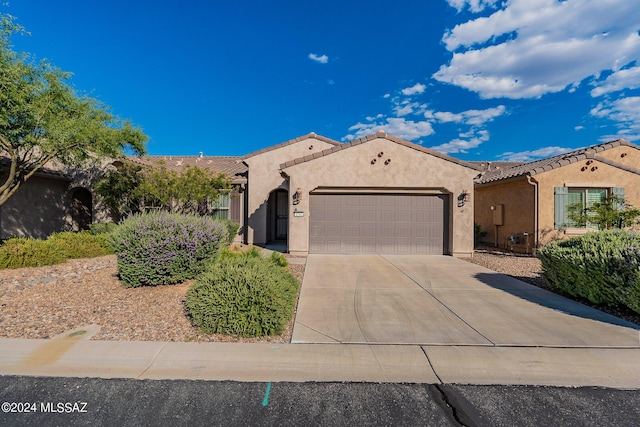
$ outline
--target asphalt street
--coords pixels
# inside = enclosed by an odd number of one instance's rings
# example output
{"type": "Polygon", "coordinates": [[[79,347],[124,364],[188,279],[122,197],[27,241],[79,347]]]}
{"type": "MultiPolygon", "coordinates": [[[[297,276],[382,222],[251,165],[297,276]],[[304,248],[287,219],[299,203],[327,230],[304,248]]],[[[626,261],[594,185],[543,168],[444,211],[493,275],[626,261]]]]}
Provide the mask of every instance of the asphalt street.
{"type": "Polygon", "coordinates": [[[1,376],[0,381],[0,426],[41,426],[118,425],[125,426],[186,425],[195,426],[332,425],[496,426],[613,426],[636,426],[640,417],[640,391],[599,388],[566,388],[523,386],[478,386],[411,384],[352,383],[292,383],[288,382],[260,383],[177,380],[151,380],[1,376]]]}

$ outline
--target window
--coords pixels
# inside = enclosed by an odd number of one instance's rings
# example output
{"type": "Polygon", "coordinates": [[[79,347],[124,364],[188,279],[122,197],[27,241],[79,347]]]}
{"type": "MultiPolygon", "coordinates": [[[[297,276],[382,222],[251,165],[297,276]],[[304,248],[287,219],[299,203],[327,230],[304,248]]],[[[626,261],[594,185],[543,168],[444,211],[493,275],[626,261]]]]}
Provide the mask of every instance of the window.
{"type": "Polygon", "coordinates": [[[210,213],[213,218],[219,220],[225,220],[230,218],[229,213],[230,206],[229,199],[230,199],[229,194],[220,194],[217,200],[210,202],[210,213]]]}
{"type": "MultiPolygon", "coordinates": [[[[611,193],[624,198],[624,188],[582,188],[560,187],[555,187],[554,192],[555,196],[554,211],[554,229],[579,228],[584,228],[575,223],[568,218],[569,207],[578,204],[582,205],[582,209],[586,209],[593,206],[594,204],[603,202],[611,193]]],[[[596,225],[587,221],[586,228],[592,229],[598,227],[596,225]]]]}

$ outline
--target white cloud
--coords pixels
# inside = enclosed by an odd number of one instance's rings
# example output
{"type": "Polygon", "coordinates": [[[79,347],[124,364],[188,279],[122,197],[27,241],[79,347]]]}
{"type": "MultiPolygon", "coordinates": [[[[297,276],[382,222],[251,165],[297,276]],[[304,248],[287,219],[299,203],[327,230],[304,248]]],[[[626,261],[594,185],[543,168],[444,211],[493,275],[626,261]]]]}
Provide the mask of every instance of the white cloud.
{"type": "MultiPolygon", "coordinates": [[[[480,17],[458,25],[444,35],[443,40],[447,49],[454,53],[450,63],[442,66],[433,76],[436,80],[462,87],[477,93],[483,98],[536,98],[548,93],[561,91],[569,87],[575,87],[590,76],[598,77],[601,72],[609,70],[616,72],[640,58],[640,7],[627,0],[565,0],[509,0],[502,4],[501,9],[486,17],[480,17]]],[[[484,2],[450,0],[450,4],[457,8],[465,6],[481,8],[484,2]]]]}
{"type": "Polygon", "coordinates": [[[402,118],[396,118],[390,117],[382,121],[370,123],[358,123],[349,128],[350,134],[345,136],[342,140],[350,140],[366,136],[374,133],[379,130],[383,130],[389,134],[403,139],[412,141],[425,136],[428,136],[434,133],[432,125],[426,121],[420,121],[416,122],[402,118]]]}
{"type": "Polygon", "coordinates": [[[469,150],[477,147],[483,143],[489,140],[489,133],[485,130],[481,130],[474,134],[473,132],[461,134],[459,138],[454,139],[447,143],[431,147],[432,149],[446,153],[467,153],[469,150]]]}
{"type": "Polygon", "coordinates": [[[614,72],[601,82],[595,83],[596,87],[591,92],[591,96],[596,97],[610,93],[620,91],[626,89],[631,89],[640,88],[640,67],[638,66],[619,70],[614,72]]]}
{"type": "Polygon", "coordinates": [[[475,126],[479,126],[491,121],[497,117],[503,115],[506,111],[505,105],[499,105],[499,106],[482,110],[475,110],[475,109],[464,111],[460,113],[442,112],[437,112],[429,111],[425,112],[425,117],[429,118],[433,118],[440,122],[445,123],[449,122],[460,123],[475,126]]]}
{"type": "Polygon", "coordinates": [[[608,119],[617,122],[616,126],[620,130],[614,135],[605,135],[599,139],[602,141],[608,141],[619,138],[624,138],[630,141],[635,141],[640,140],[640,96],[635,96],[631,97],[625,97],[612,101],[605,101],[600,103],[589,112],[593,117],[608,119]]]}
{"type": "Polygon", "coordinates": [[[400,102],[396,100],[393,109],[394,112],[397,117],[402,117],[411,114],[419,115],[424,113],[426,111],[427,105],[416,102],[411,102],[407,100],[400,102]]]}
{"type": "Polygon", "coordinates": [[[329,60],[329,57],[326,55],[319,55],[312,53],[311,52],[308,56],[308,58],[315,62],[323,64],[327,64],[329,60]]]}
{"type": "Polygon", "coordinates": [[[575,149],[555,146],[551,146],[549,147],[545,147],[538,149],[519,152],[506,152],[498,156],[502,161],[511,161],[528,162],[558,155],[572,151],[575,149]]]}
{"type": "Polygon", "coordinates": [[[416,83],[414,86],[402,89],[401,93],[406,96],[409,96],[417,94],[421,94],[425,91],[426,87],[426,85],[420,83],[416,83]]]}
{"type": "Polygon", "coordinates": [[[480,12],[486,8],[492,7],[496,4],[497,0],[447,0],[447,3],[452,7],[456,8],[459,13],[466,6],[468,6],[470,11],[475,13],[480,12]]]}

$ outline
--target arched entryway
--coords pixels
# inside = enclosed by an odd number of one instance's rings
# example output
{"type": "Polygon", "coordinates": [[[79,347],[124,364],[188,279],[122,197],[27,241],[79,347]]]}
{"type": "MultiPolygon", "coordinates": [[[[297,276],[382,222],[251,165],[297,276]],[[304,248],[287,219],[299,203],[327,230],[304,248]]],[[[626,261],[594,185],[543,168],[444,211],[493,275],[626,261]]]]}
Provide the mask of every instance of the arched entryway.
{"type": "Polygon", "coordinates": [[[92,194],[87,188],[75,188],[70,192],[71,202],[71,207],[72,227],[74,231],[88,230],[92,222],[92,194]]]}
{"type": "Polygon", "coordinates": [[[267,206],[267,242],[287,242],[288,232],[288,218],[289,208],[288,191],[283,189],[277,189],[270,193],[267,206]]]}

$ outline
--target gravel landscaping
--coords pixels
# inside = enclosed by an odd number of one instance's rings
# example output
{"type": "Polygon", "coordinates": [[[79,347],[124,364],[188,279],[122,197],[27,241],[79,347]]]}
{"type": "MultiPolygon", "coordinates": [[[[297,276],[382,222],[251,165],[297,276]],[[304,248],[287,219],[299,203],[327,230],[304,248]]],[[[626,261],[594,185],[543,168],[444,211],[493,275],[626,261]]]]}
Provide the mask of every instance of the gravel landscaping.
{"type": "MultiPolygon", "coordinates": [[[[124,288],[117,277],[116,256],[110,255],[96,258],[72,260],[62,264],[44,267],[3,270],[0,274],[0,338],[49,338],[68,330],[91,324],[100,325],[100,331],[91,339],[124,341],[267,342],[290,342],[293,325],[291,320],[283,335],[256,339],[204,334],[191,325],[184,312],[185,295],[192,281],[176,285],[133,288],[124,288]]],[[[501,273],[507,274],[536,286],[548,288],[539,276],[541,263],[535,257],[496,251],[481,248],[469,261],[501,273]]],[[[602,310],[640,325],[640,315],[624,308],[606,307],[595,307],[602,310]]],[[[305,265],[289,264],[289,269],[301,283],[305,265]]]]}
{"type": "MultiPolygon", "coordinates": [[[[262,338],[245,338],[204,334],[191,324],[184,312],[185,295],[192,282],[154,287],[125,288],[117,278],[117,267],[115,254],[96,258],[72,260],[53,266],[4,270],[0,273],[0,337],[11,338],[49,338],[68,330],[92,324],[100,325],[100,331],[91,339],[100,340],[130,341],[263,342],[290,342],[293,325],[291,320],[282,335],[262,338]]],[[[301,283],[304,265],[290,264],[289,269],[301,283]]]]}

